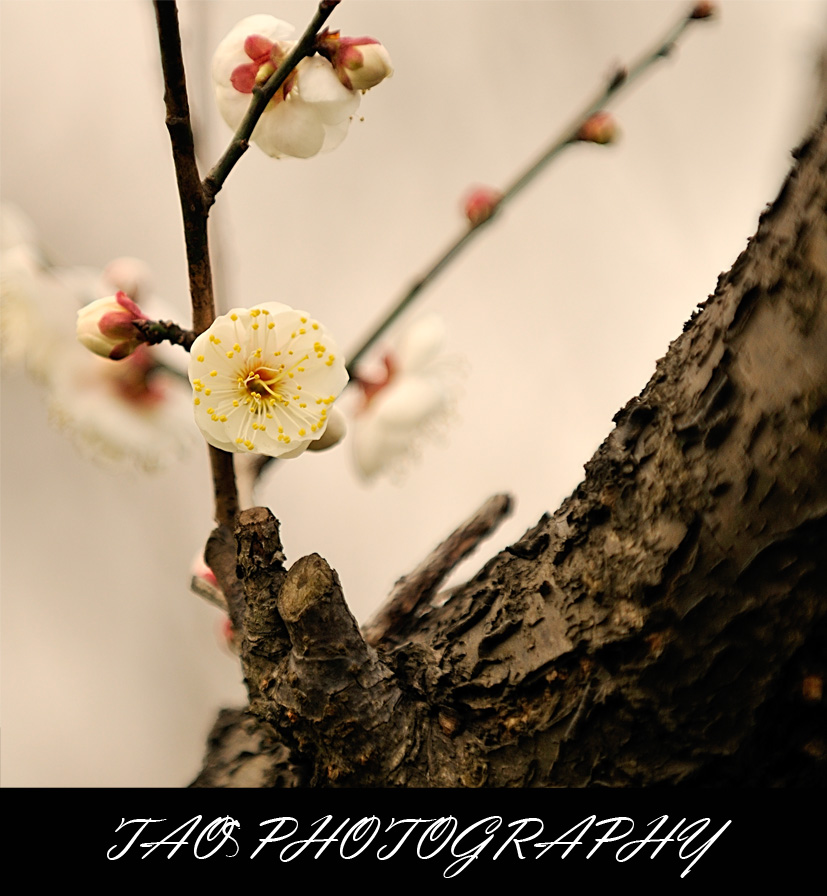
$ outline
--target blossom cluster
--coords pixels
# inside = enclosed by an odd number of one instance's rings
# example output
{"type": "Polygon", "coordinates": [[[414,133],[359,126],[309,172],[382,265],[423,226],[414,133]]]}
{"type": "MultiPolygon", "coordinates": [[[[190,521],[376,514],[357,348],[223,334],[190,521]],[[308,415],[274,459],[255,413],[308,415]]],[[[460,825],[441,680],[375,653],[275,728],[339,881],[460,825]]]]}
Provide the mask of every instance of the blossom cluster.
{"type": "MultiPolygon", "coordinates": [[[[383,46],[371,38],[342,38],[336,33],[326,33],[319,43],[320,54],[302,59],[275,93],[256,125],[251,138],[264,152],[275,158],[286,157],[308,158],[337,147],[346,136],[350,122],[360,103],[360,92],[372,87],[393,73],[389,55],[383,46]]],[[[235,131],[248,111],[254,88],[264,83],[287,58],[296,45],[293,26],[269,15],[259,14],[245,18],[232,28],[216,49],[212,62],[212,78],[219,111],[227,124],[235,131]]]]}

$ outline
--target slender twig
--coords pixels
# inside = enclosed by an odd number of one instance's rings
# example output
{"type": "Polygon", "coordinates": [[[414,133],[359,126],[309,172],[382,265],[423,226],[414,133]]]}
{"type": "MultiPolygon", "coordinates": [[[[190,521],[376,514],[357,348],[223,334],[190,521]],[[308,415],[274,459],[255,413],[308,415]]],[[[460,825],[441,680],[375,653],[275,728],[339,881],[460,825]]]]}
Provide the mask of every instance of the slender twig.
{"type": "Polygon", "coordinates": [[[208,328],[215,318],[215,313],[207,232],[207,210],[196,163],[178,21],[177,4],[172,0],[154,0],[165,87],[166,123],[170,137],[183,219],[191,298],[193,309],[193,328],[197,334],[208,328]]]}
{"type": "MultiPolygon", "coordinates": [[[[193,317],[194,333],[204,332],[215,320],[215,311],[207,229],[209,205],[206,201],[196,162],[180,36],[176,0],[154,0],[165,89],[166,123],[170,139],[182,212],[193,317]]],[[[209,451],[212,472],[216,519],[219,523],[232,527],[238,510],[238,503],[232,455],[210,446],[209,451]]]]}
{"type": "Polygon", "coordinates": [[[149,345],[154,345],[167,341],[174,345],[180,345],[188,352],[191,348],[192,344],[196,337],[194,330],[188,330],[171,321],[160,321],[149,320],[145,321],[134,321],[133,325],[140,331],[142,341],[149,345]]]}
{"type": "Polygon", "coordinates": [[[490,535],[511,511],[513,502],[508,494],[499,494],[491,497],[467,520],[460,525],[451,535],[436,547],[415,570],[398,580],[386,603],[373,620],[365,626],[363,632],[367,643],[374,645],[394,635],[404,623],[421,607],[427,606],[440,584],[457,564],[475,549],[481,540],[490,535]]]}
{"type": "MultiPolygon", "coordinates": [[[[696,5],[665,33],[654,49],[642,55],[639,60],[627,69],[621,68],[614,73],[606,85],[584,108],[550,145],[504,190],[495,208],[498,212],[538,175],[549,163],[567,147],[579,141],[578,135],[583,124],[605,107],[612,98],[631,85],[653,64],[669,55],[682,34],[691,23],[701,19],[696,13],[696,5]]],[[[466,229],[438,258],[424,274],[416,280],[356,350],[349,356],[348,373],[353,377],[356,367],[365,354],[413,301],[462,250],[484,226],[496,218],[498,214],[492,214],[466,229]]]]}
{"type": "Polygon", "coordinates": [[[228,147],[205,179],[203,185],[204,198],[208,207],[213,203],[216,195],[221,189],[228,175],[249,146],[249,140],[257,123],[273,96],[302,59],[314,54],[317,34],[341,0],[321,0],[312,20],[294,48],[264,84],[253,88],[253,98],[248,109],[228,147]]]}

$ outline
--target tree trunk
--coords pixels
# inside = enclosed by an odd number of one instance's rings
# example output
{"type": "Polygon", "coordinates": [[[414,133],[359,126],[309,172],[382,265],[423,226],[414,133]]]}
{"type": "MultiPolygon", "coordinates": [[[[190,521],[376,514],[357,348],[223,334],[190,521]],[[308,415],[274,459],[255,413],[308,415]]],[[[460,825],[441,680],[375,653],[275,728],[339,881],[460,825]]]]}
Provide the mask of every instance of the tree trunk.
{"type": "Polygon", "coordinates": [[[437,572],[404,579],[392,607],[361,634],[346,605],[336,574],[315,554],[284,570],[276,519],[263,507],[241,513],[235,533],[216,529],[206,555],[228,598],[250,697],[248,711],[225,711],[218,720],[196,786],[489,786],[813,785],[827,780],[827,731],[823,687],[827,660],[827,123],[795,153],[797,161],[774,204],[762,215],[755,237],[668,350],[644,391],[616,414],[616,426],[586,466],[586,477],[571,497],[444,600],[431,600],[445,571],[477,536],[460,531],[451,547],[435,553],[437,572]]]}

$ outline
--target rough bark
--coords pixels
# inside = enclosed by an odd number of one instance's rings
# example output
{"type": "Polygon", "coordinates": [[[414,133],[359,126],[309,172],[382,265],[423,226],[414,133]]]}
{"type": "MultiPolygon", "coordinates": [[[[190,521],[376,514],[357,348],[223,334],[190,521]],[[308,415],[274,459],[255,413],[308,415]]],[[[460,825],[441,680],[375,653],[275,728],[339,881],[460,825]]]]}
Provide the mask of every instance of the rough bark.
{"type": "Polygon", "coordinates": [[[336,575],[319,556],[301,558],[285,573],[275,518],[261,507],[241,514],[235,534],[238,554],[233,568],[230,538],[214,542],[225,559],[219,581],[231,599],[250,696],[249,713],[222,717],[197,785],[425,786],[824,785],[827,768],[824,683],[827,659],[827,124],[795,153],[797,163],[748,246],[660,361],[647,387],[615,415],[615,428],[586,466],[586,478],[553,516],[547,516],[442,602],[429,605],[406,596],[412,611],[366,643],[349,612],[336,575]]]}

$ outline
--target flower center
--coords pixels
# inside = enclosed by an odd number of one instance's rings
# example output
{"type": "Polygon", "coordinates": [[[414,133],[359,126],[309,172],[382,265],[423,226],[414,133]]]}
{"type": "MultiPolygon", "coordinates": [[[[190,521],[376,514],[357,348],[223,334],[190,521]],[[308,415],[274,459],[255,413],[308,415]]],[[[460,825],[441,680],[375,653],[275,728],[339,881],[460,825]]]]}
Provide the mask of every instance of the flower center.
{"type": "Polygon", "coordinates": [[[274,397],[278,396],[277,385],[281,377],[281,370],[260,366],[247,373],[243,378],[239,376],[239,382],[253,398],[274,397]]]}
{"type": "Polygon", "coordinates": [[[239,373],[237,381],[240,391],[245,395],[244,403],[249,405],[251,401],[257,405],[271,405],[278,403],[285,406],[289,406],[289,401],[283,393],[283,380],[294,378],[294,372],[298,367],[299,373],[305,369],[301,366],[310,356],[306,354],[301,358],[296,360],[288,367],[284,364],[280,364],[277,368],[269,367],[261,364],[257,355],[251,358],[243,370],[239,373]]]}

